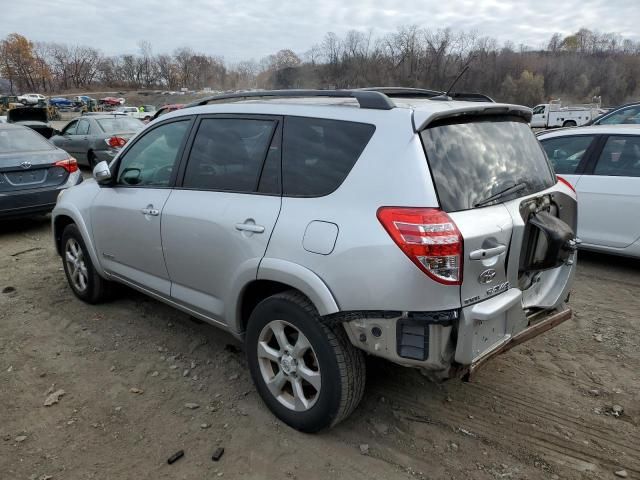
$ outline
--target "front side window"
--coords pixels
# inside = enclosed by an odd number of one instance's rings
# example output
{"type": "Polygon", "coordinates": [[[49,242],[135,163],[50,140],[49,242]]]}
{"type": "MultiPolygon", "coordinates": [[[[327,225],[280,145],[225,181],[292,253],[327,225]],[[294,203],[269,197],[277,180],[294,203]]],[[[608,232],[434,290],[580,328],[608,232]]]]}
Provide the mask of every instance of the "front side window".
{"type": "Polygon", "coordinates": [[[594,175],[615,176],[640,177],[640,136],[610,136],[607,141],[599,157],[594,171],[594,175]]]}
{"type": "Polygon", "coordinates": [[[78,122],[79,121],[75,120],[71,122],[63,129],[63,135],[74,135],[76,132],[76,130],[78,122]]]}
{"type": "Polygon", "coordinates": [[[617,112],[610,115],[595,123],[602,125],[625,124],[640,124],[640,106],[635,106],[633,107],[624,108],[617,112]]]}
{"type": "Polygon", "coordinates": [[[255,192],[267,152],[272,140],[276,122],[271,120],[222,118],[205,118],[201,122],[192,146],[183,182],[185,188],[205,190],[219,190],[241,192],[255,192]]]}
{"type": "Polygon", "coordinates": [[[116,184],[124,186],[151,187],[161,188],[169,186],[172,174],[178,158],[178,154],[190,122],[189,120],[183,120],[162,125],[146,133],[133,145],[125,153],[119,164],[116,184]]]}
{"type": "Polygon", "coordinates": [[[544,105],[541,105],[536,107],[532,110],[532,114],[540,114],[544,113],[545,107],[544,105]]]}
{"type": "Polygon", "coordinates": [[[340,186],[353,167],[371,138],[375,130],[373,125],[353,122],[303,117],[289,117],[285,119],[284,130],[282,171],[284,195],[292,196],[315,197],[330,194],[340,186]]]}
{"type": "Polygon", "coordinates": [[[544,149],[556,173],[561,174],[575,174],[581,160],[594,138],[592,135],[582,135],[580,136],[570,136],[553,138],[540,140],[544,149]]]}

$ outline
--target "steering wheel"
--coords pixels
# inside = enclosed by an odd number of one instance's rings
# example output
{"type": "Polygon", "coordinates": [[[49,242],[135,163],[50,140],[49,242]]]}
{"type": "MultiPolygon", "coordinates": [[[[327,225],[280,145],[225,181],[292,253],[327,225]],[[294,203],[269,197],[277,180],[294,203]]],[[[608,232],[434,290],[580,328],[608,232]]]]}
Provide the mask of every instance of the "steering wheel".
{"type": "Polygon", "coordinates": [[[153,184],[163,184],[168,183],[172,173],[173,169],[173,165],[167,165],[156,169],[153,175],[153,184]]]}

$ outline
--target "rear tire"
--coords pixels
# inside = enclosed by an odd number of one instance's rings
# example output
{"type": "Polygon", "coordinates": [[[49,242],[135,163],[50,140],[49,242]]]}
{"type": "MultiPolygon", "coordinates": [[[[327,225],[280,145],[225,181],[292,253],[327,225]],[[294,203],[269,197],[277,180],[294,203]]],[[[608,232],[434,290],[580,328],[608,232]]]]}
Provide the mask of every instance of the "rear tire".
{"type": "Polygon", "coordinates": [[[358,405],[363,396],[366,377],[366,368],[363,353],[351,344],[341,323],[330,325],[324,322],[311,302],[301,293],[291,290],[271,296],[257,305],[251,314],[246,331],[246,349],[251,376],[262,399],[276,416],[291,427],[304,432],[312,433],[337,424],[349,416],[358,405]]]}
{"type": "Polygon", "coordinates": [[[92,152],[94,151],[89,151],[87,155],[89,167],[92,169],[94,168],[97,162],[96,163],[96,158],[94,153],[92,152]]]}
{"type": "Polygon", "coordinates": [[[89,254],[79,230],[75,224],[70,224],[64,229],[61,241],[61,250],[64,269],[69,285],[76,296],[87,303],[94,304],[102,302],[109,298],[110,282],[102,278],[96,271],[94,267],[89,254]]]}
{"type": "Polygon", "coordinates": [[[566,121],[563,123],[563,127],[576,127],[577,125],[577,123],[575,121],[569,120],[570,121],[566,121]]]}

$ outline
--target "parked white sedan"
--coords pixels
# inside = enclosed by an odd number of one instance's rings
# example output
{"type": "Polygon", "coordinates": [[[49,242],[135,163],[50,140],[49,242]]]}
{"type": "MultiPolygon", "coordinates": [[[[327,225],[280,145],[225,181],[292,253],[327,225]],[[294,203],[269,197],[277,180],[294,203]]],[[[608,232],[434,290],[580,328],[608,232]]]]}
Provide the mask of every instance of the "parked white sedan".
{"type": "Polygon", "coordinates": [[[582,248],[627,256],[640,257],[640,125],[600,125],[587,127],[565,129],[543,132],[538,137],[557,174],[571,184],[578,193],[578,236],[583,241],[582,248]]]}

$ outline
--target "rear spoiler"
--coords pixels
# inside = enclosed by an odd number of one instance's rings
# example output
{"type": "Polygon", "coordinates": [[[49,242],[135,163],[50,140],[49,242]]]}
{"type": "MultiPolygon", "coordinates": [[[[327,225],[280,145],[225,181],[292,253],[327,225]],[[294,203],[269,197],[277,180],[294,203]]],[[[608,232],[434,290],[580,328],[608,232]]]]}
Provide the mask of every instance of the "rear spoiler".
{"type": "Polygon", "coordinates": [[[486,102],[495,103],[495,100],[488,96],[480,93],[455,92],[448,95],[454,100],[465,101],[486,102]]]}
{"type": "Polygon", "coordinates": [[[467,106],[437,111],[428,111],[414,108],[413,115],[414,132],[419,132],[423,130],[436,120],[440,120],[444,118],[453,118],[474,116],[497,115],[514,115],[523,118],[526,122],[530,122],[532,115],[532,110],[525,106],[505,104],[489,104],[483,103],[476,106],[467,106]]]}
{"type": "Polygon", "coordinates": [[[490,96],[479,93],[458,92],[446,94],[445,92],[430,89],[403,87],[366,87],[359,90],[370,91],[374,91],[382,93],[391,98],[424,98],[436,100],[459,101],[471,101],[496,103],[490,96]]]}

